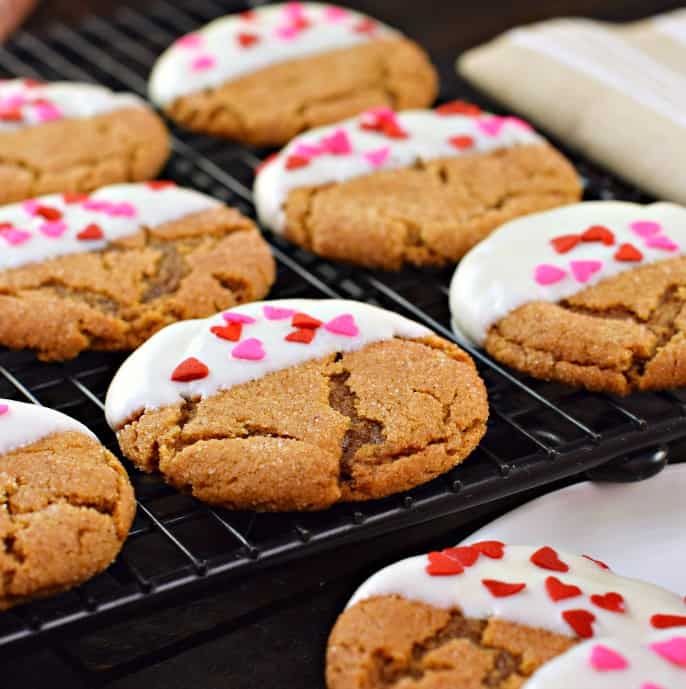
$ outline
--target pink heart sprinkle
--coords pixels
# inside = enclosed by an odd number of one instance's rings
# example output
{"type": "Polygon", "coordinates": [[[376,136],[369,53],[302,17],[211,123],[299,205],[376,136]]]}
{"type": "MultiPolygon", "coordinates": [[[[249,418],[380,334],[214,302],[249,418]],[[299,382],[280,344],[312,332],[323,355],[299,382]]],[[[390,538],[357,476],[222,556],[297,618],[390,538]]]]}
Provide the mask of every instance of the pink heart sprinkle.
{"type": "Polygon", "coordinates": [[[284,5],[283,10],[284,14],[291,20],[297,20],[303,17],[304,13],[303,9],[303,5],[299,2],[289,2],[284,5]]]}
{"type": "Polygon", "coordinates": [[[22,244],[29,240],[31,237],[31,233],[24,230],[13,228],[5,228],[0,230],[0,234],[9,244],[14,246],[22,244]]]}
{"type": "Polygon", "coordinates": [[[344,155],[352,153],[352,147],[348,136],[345,130],[339,128],[330,135],[326,136],[321,139],[321,146],[330,153],[336,155],[344,155]]]}
{"type": "Polygon", "coordinates": [[[38,201],[34,199],[28,199],[22,203],[22,208],[29,214],[33,216],[36,212],[40,205],[38,201]]]}
{"type": "Polygon", "coordinates": [[[664,689],[663,687],[654,683],[650,682],[645,682],[647,683],[642,684],[640,688],[641,689],[664,689]]]}
{"type": "Polygon", "coordinates": [[[0,416],[7,414],[9,411],[9,406],[6,404],[0,404],[0,416]]]}
{"type": "Polygon", "coordinates": [[[391,148],[387,146],[372,151],[366,152],[364,155],[365,159],[372,165],[375,167],[380,167],[386,160],[390,154],[391,148]]]}
{"type": "Polygon", "coordinates": [[[584,261],[570,261],[570,270],[576,281],[581,283],[585,283],[597,272],[603,267],[603,262],[596,260],[588,260],[584,261]]]}
{"type": "Polygon", "coordinates": [[[65,222],[60,220],[61,221],[53,221],[42,223],[39,227],[39,231],[45,236],[52,238],[58,238],[62,236],[68,228],[65,222]]]}
{"type": "Polygon", "coordinates": [[[297,155],[307,158],[311,158],[324,153],[324,149],[322,146],[300,143],[295,146],[294,153],[297,155]]]}
{"type": "Polygon", "coordinates": [[[340,7],[334,6],[328,6],[324,11],[324,16],[327,21],[332,22],[337,22],[345,18],[349,14],[346,10],[340,7]]]}
{"type": "Polygon", "coordinates": [[[477,119],[477,125],[480,130],[489,136],[493,137],[498,136],[507,121],[507,117],[495,116],[491,116],[481,117],[477,119]]]}
{"type": "Polygon", "coordinates": [[[201,47],[204,42],[203,36],[198,33],[190,33],[180,38],[176,41],[176,45],[179,47],[192,50],[201,47]]]}
{"type": "Polygon", "coordinates": [[[651,248],[660,249],[672,252],[678,250],[679,246],[666,236],[662,235],[660,236],[652,236],[645,239],[645,245],[651,248]]]}
{"type": "Polygon", "coordinates": [[[294,39],[298,35],[299,31],[295,26],[290,25],[286,26],[278,27],[275,32],[277,37],[283,40],[289,41],[294,39]]]}
{"type": "Polygon", "coordinates": [[[244,314],[232,312],[226,312],[221,315],[226,322],[233,323],[250,324],[255,323],[255,318],[244,314]]]}
{"type": "Polygon", "coordinates": [[[268,305],[263,307],[263,311],[265,316],[268,320],[283,320],[289,318],[295,314],[295,310],[286,308],[276,307],[270,306],[268,305]]]}
{"type": "Polygon", "coordinates": [[[51,103],[41,103],[34,106],[38,120],[42,122],[54,121],[62,118],[64,113],[55,105],[51,103]]]}
{"type": "Polygon", "coordinates": [[[619,653],[603,645],[597,645],[593,647],[589,660],[590,665],[596,670],[601,672],[610,671],[622,670],[627,668],[629,664],[627,660],[619,653]]]}
{"type": "Polygon", "coordinates": [[[653,221],[637,221],[630,223],[629,227],[635,234],[643,238],[647,238],[660,233],[662,230],[661,224],[653,221]]]}
{"type": "Polygon", "coordinates": [[[212,68],[216,65],[216,59],[213,55],[205,54],[197,57],[191,62],[191,70],[197,72],[205,71],[212,68]]]}
{"type": "Polygon", "coordinates": [[[232,351],[232,357],[239,359],[250,360],[257,361],[263,359],[266,355],[261,341],[255,338],[249,338],[238,344],[232,351]]]}
{"type": "Polygon", "coordinates": [[[87,210],[98,211],[109,211],[111,207],[110,203],[106,201],[102,201],[94,199],[90,199],[83,202],[82,207],[87,210]]]}
{"type": "Polygon", "coordinates": [[[112,204],[108,210],[106,211],[108,215],[115,217],[135,217],[137,213],[136,208],[132,204],[125,202],[117,204],[112,204]]]}
{"type": "Polygon", "coordinates": [[[532,127],[529,123],[522,119],[518,117],[514,116],[509,116],[504,119],[511,124],[525,131],[533,131],[532,127]]]}
{"type": "Polygon", "coordinates": [[[656,642],[650,645],[651,649],[666,660],[673,664],[686,668],[686,637],[674,637],[666,641],[656,642]]]}
{"type": "Polygon", "coordinates": [[[564,279],[566,275],[566,271],[554,265],[548,264],[540,264],[536,266],[534,273],[534,280],[539,284],[545,286],[554,284],[564,279]]]}
{"type": "Polygon", "coordinates": [[[373,126],[380,122],[391,122],[396,123],[397,119],[396,114],[392,109],[386,106],[382,106],[373,108],[363,113],[360,117],[362,124],[373,126]]]}
{"type": "Polygon", "coordinates": [[[334,318],[324,325],[324,329],[332,333],[350,337],[355,337],[359,334],[359,330],[351,314],[344,314],[334,318]]]}
{"type": "Polygon", "coordinates": [[[0,109],[5,110],[15,110],[22,107],[26,104],[27,100],[26,95],[19,93],[14,93],[0,99],[0,109]]]}

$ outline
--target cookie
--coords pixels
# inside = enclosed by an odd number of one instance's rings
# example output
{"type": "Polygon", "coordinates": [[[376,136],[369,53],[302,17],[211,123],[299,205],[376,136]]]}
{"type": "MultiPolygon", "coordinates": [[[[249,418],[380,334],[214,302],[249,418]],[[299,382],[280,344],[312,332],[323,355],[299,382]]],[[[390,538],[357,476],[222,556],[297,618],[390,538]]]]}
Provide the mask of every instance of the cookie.
{"type": "Polygon", "coordinates": [[[507,546],[497,541],[485,541],[402,560],[372,576],[356,593],[334,626],[329,640],[326,667],[327,689],[440,689],[624,689],[631,687],[650,689],[686,686],[686,607],[680,596],[650,584],[614,575],[603,562],[558,551],[550,547],[507,546]]]}
{"type": "Polygon", "coordinates": [[[483,347],[499,361],[535,377],[623,395],[636,390],[658,390],[686,385],[686,258],[686,208],[666,203],[644,205],[616,202],[588,202],[534,215],[507,224],[468,254],[457,268],[450,290],[451,311],[457,331],[483,347]]]}
{"type": "Polygon", "coordinates": [[[27,79],[0,81],[0,205],[37,195],[55,192],[89,192],[105,184],[140,181],[155,177],[169,156],[170,148],[168,132],[159,117],[140,99],[133,94],[115,93],[104,87],[90,84],[65,82],[43,83],[27,79]]]}
{"type": "Polygon", "coordinates": [[[203,501],[233,509],[278,510],[319,510],[341,501],[358,501],[385,496],[421,484],[454,467],[469,455],[484,434],[488,410],[485,388],[471,359],[455,345],[439,338],[420,325],[391,312],[359,302],[340,300],[281,300],[240,306],[207,319],[178,323],[161,331],[130,356],[115,376],[107,395],[106,413],[124,454],[144,471],[159,471],[169,483],[203,501]]]}
{"type": "Polygon", "coordinates": [[[281,153],[266,162],[257,175],[254,192],[261,223],[320,256],[371,267],[397,269],[407,263],[419,266],[451,264],[500,224],[511,218],[578,200],[582,190],[572,165],[519,118],[497,116],[483,112],[476,106],[458,101],[430,110],[399,112],[380,107],[341,123],[311,131],[293,140],[281,153]]]}
{"type": "Polygon", "coordinates": [[[33,348],[43,360],[64,360],[75,356],[85,349],[108,350],[132,350],[165,325],[185,318],[204,317],[218,310],[263,297],[275,279],[275,265],[269,249],[253,222],[209,196],[161,181],[105,186],[92,194],[49,195],[0,208],[0,345],[16,349],[33,348]]]}
{"type": "Polygon", "coordinates": [[[332,5],[293,2],[263,7],[218,19],[200,30],[180,38],[158,59],[150,78],[149,97],[176,122],[189,129],[261,146],[282,145],[303,130],[339,120],[375,106],[389,106],[401,109],[427,106],[433,102],[437,91],[437,77],[428,57],[420,47],[394,30],[362,14],[332,5]]]}
{"type": "Polygon", "coordinates": [[[131,526],[135,510],[134,494],[124,468],[85,426],[59,412],[39,406],[0,399],[0,544],[0,610],[73,587],[105,569],[118,554],[131,526]]]}

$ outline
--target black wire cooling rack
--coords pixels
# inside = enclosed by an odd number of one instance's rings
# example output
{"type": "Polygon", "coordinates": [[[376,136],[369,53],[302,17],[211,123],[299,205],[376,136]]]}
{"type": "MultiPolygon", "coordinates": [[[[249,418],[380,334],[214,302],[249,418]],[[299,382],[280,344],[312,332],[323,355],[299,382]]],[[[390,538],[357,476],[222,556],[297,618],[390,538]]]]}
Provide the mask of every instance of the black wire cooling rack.
{"type": "MultiPolygon", "coordinates": [[[[379,501],[339,506],[318,514],[253,514],[212,509],[165,486],[159,479],[130,470],[139,503],[136,521],[121,555],[106,572],[71,592],[0,614],[0,647],[38,639],[57,630],[75,630],[175,592],[184,591],[230,573],[237,574],[416,524],[598,467],[613,460],[644,456],[659,467],[671,442],[686,436],[686,390],[634,395],[624,400],[515,376],[478,351],[471,351],[488,386],[492,415],[485,441],[464,465],[420,488],[379,501]]],[[[142,14],[132,3],[106,20],[92,15],[75,28],[58,23],[39,35],[22,32],[0,51],[0,75],[90,81],[145,95],[146,78],[153,60],[174,38],[226,12],[247,9],[247,3],[208,0],[158,1],[142,14]]],[[[450,271],[371,272],[325,261],[274,237],[268,237],[278,263],[278,278],[272,297],[345,297],[373,302],[418,320],[451,339],[447,298],[450,271]]],[[[123,356],[89,353],[65,364],[40,364],[31,353],[0,350],[0,396],[48,405],[73,416],[91,427],[109,448],[117,453],[116,441],[103,420],[103,400],[109,382],[123,356]]],[[[173,130],[173,156],[163,176],[213,195],[254,218],[250,189],[254,171],[264,153],[173,130]]],[[[646,200],[641,195],[577,159],[588,198],[646,200]]],[[[454,89],[444,97],[458,96],[454,89]]]]}

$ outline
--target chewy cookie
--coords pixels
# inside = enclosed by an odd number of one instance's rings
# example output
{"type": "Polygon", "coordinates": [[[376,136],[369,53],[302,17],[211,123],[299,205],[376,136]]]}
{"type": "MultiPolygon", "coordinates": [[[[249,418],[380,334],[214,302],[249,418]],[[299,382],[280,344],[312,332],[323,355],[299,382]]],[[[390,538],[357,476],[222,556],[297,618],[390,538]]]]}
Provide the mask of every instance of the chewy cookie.
{"type": "Polygon", "coordinates": [[[440,265],[454,262],[501,223],[517,216],[579,200],[581,192],[578,178],[571,164],[520,119],[483,113],[477,106],[457,101],[431,110],[400,112],[381,107],[341,123],[311,131],[293,140],[281,153],[267,161],[257,175],[254,191],[259,218],[267,227],[321,256],[384,269],[399,269],[403,264],[440,265]]]}
{"type": "Polygon", "coordinates": [[[587,202],[523,218],[505,225],[467,255],[457,269],[450,290],[451,309],[456,329],[474,342],[483,346],[494,358],[532,376],[624,395],[634,390],[656,390],[686,385],[686,258],[686,208],[664,202],[645,206],[618,202],[587,202]]]}
{"type": "Polygon", "coordinates": [[[155,177],[168,158],[170,147],[168,133],[160,118],[140,99],[133,94],[115,93],[104,87],[85,83],[56,82],[44,83],[26,79],[0,81],[0,204],[7,203],[50,192],[89,192],[105,184],[140,181],[155,177]]]}
{"type": "Polygon", "coordinates": [[[84,425],[58,412],[39,406],[0,399],[0,544],[0,610],[75,586],[105,569],[118,554],[131,526],[135,510],[134,494],[124,468],[84,425]]]}
{"type": "Polygon", "coordinates": [[[403,560],[377,573],[360,588],[338,620],[329,639],[326,668],[327,689],[487,689],[668,689],[686,686],[686,606],[678,595],[646,583],[613,575],[602,562],[557,551],[550,547],[507,546],[497,541],[485,541],[403,560]]]}
{"type": "Polygon", "coordinates": [[[282,145],[303,130],[345,118],[374,106],[389,106],[401,109],[426,106],[433,102],[437,89],[437,76],[427,56],[420,47],[394,30],[360,13],[332,5],[291,2],[263,7],[218,19],[196,32],[180,38],[160,57],[151,74],[149,88],[150,98],[174,120],[189,129],[235,139],[254,145],[282,145]]]}
{"type": "Polygon", "coordinates": [[[456,346],[433,335],[431,331],[396,314],[359,302],[340,300],[281,300],[240,306],[207,319],[178,323],[162,330],[128,358],[114,378],[105,401],[108,423],[116,431],[122,452],[144,471],[159,471],[170,483],[202,500],[229,508],[267,510],[317,510],[340,501],[355,501],[381,497],[419,485],[454,467],[471,453],[484,433],[488,411],[485,388],[471,359],[456,346]]]}
{"type": "Polygon", "coordinates": [[[274,279],[275,267],[270,251],[254,224],[235,210],[203,194],[178,187],[169,181],[107,186],[90,195],[70,193],[40,197],[0,208],[0,345],[12,348],[33,348],[44,361],[72,358],[84,349],[123,350],[135,348],[161,327],[180,319],[206,316],[217,310],[265,296],[274,279]]]}

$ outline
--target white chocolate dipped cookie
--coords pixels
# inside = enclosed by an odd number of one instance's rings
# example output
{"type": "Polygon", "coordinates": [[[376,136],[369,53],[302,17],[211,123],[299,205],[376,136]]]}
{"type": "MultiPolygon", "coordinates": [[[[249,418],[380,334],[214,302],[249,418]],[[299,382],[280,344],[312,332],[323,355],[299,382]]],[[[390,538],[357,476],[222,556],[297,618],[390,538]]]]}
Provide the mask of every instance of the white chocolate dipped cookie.
{"type": "Polygon", "coordinates": [[[484,432],[488,412],[485,389],[471,359],[459,349],[418,324],[374,306],[346,300],[281,300],[240,306],[207,319],[182,322],[164,329],[139,348],[123,365],[107,391],[106,414],[125,455],[146,471],[159,471],[171,483],[205,501],[231,508],[270,510],[319,510],[341,500],[365,500],[408,489],[454,467],[474,449],[484,432]]]}

